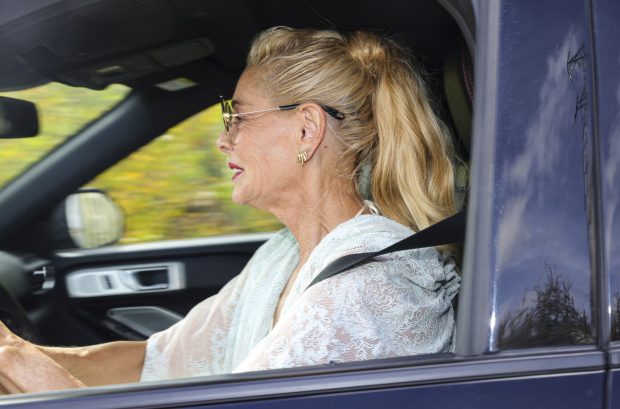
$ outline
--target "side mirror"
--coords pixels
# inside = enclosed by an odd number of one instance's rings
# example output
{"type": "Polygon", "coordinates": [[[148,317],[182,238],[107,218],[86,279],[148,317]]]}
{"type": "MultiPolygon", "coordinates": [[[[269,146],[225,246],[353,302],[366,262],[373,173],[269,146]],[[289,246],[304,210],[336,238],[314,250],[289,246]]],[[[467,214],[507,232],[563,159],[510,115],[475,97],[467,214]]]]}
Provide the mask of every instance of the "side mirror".
{"type": "Polygon", "coordinates": [[[54,234],[54,241],[56,246],[87,249],[99,247],[115,243],[122,237],[124,229],[124,215],[120,208],[105,192],[97,190],[82,190],[69,196],[55,210],[52,219],[54,234]]]}
{"type": "Polygon", "coordinates": [[[0,96],[0,138],[16,138],[37,136],[39,129],[39,124],[36,106],[32,103],[27,101],[6,97],[0,96]]]}

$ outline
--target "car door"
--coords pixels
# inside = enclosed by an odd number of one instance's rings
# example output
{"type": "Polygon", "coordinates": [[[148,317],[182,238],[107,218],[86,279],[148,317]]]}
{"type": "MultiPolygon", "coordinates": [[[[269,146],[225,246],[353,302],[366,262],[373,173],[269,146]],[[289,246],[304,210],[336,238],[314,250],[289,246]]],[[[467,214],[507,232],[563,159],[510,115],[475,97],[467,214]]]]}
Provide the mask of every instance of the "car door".
{"type": "Polygon", "coordinates": [[[38,316],[36,321],[47,342],[58,345],[86,345],[120,339],[140,340],[177,322],[196,304],[214,294],[240,272],[258,246],[268,238],[270,234],[256,234],[240,237],[228,237],[193,240],[186,242],[135,245],[120,251],[115,247],[97,250],[70,250],[56,253],[52,260],[55,272],[56,287],[53,294],[39,296],[39,303],[55,306],[38,316]]]}

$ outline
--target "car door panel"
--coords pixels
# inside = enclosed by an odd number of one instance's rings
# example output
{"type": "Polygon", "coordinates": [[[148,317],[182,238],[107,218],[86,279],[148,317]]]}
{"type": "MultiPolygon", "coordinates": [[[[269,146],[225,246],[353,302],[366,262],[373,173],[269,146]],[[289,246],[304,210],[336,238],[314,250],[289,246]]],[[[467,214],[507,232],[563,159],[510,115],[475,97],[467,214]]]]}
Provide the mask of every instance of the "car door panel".
{"type": "Polygon", "coordinates": [[[149,333],[135,330],[128,319],[148,320],[157,329],[164,329],[164,323],[170,324],[187,313],[192,307],[215,293],[241,271],[254,252],[271,234],[266,233],[193,240],[186,240],[125,246],[116,246],[93,250],[70,250],[56,253],[52,260],[55,284],[53,289],[37,296],[36,305],[47,305],[45,309],[32,308],[31,318],[41,330],[45,341],[52,344],[69,345],[89,344],[120,339],[144,339],[149,333]],[[179,271],[179,278],[174,278],[175,283],[165,283],[161,280],[163,268],[179,271]],[[107,286],[116,287],[107,292],[87,292],[93,288],[93,283],[98,284],[99,290],[107,286]],[[130,273],[143,274],[142,285],[130,273]],[[82,283],[71,291],[70,282],[82,283]]]}
{"type": "MultiPolygon", "coordinates": [[[[163,383],[134,385],[123,389],[101,388],[84,391],[67,391],[61,394],[47,394],[51,399],[38,401],[40,409],[78,406],[87,400],[90,408],[153,408],[164,407],[309,408],[321,407],[334,408],[350,407],[371,408],[473,408],[603,408],[605,372],[604,356],[601,352],[572,350],[550,350],[537,356],[502,354],[493,357],[464,359],[447,354],[399,358],[306,368],[299,368],[168,381],[163,383]]],[[[16,405],[31,403],[26,399],[17,397],[10,401],[16,405]]]]}

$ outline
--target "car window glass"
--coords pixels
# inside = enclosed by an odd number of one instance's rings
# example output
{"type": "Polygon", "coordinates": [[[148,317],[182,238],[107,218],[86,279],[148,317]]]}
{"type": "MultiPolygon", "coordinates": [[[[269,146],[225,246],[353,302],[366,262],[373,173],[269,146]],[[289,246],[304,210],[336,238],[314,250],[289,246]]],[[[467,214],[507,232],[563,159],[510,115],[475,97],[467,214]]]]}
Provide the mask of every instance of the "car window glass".
{"type": "Polygon", "coordinates": [[[496,259],[496,305],[490,327],[493,336],[494,348],[503,349],[596,343],[596,325],[593,304],[592,272],[589,233],[592,206],[590,189],[592,140],[588,90],[591,79],[590,55],[586,3],[574,1],[565,3],[561,10],[548,5],[547,11],[517,6],[518,1],[503,8],[502,18],[511,23],[503,26],[500,41],[502,67],[499,72],[498,111],[496,154],[495,181],[496,259]],[[556,25],[545,24],[545,13],[554,13],[556,25]],[[515,29],[517,20],[530,22],[515,29]],[[538,61],[545,63],[523,65],[523,61],[538,61]]]}
{"type": "Polygon", "coordinates": [[[20,91],[0,93],[0,95],[30,101],[36,104],[38,111],[40,131],[38,136],[30,138],[10,139],[0,139],[0,189],[11,180],[20,174],[27,168],[70,137],[87,124],[109,110],[124,98],[130,88],[120,85],[110,86],[102,91],[96,91],[83,88],[71,87],[58,83],[51,83],[34,88],[20,91]]]}
{"type": "Polygon", "coordinates": [[[269,213],[233,203],[231,199],[232,185],[232,172],[227,166],[226,158],[216,147],[215,140],[223,129],[219,103],[172,128],[152,142],[90,182],[87,186],[105,190],[121,207],[125,213],[125,232],[120,244],[200,237],[225,234],[274,231],[282,227],[278,220],[269,213]]]}

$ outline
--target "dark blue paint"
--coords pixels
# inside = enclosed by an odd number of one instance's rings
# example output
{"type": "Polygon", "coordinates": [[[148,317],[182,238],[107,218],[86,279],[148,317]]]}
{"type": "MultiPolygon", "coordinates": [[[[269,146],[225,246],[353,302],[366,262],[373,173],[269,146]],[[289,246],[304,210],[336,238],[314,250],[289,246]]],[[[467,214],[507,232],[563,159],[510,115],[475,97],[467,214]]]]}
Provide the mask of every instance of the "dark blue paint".
{"type": "Polygon", "coordinates": [[[607,408],[612,409],[616,409],[620,408],[620,370],[614,370],[609,373],[610,380],[609,384],[613,386],[609,392],[609,398],[610,400],[608,404],[607,408]]]}
{"type": "MultiPolygon", "coordinates": [[[[560,374],[553,376],[545,376],[483,380],[465,382],[393,387],[380,389],[357,391],[347,391],[307,395],[239,400],[238,402],[199,404],[200,400],[192,398],[193,393],[192,388],[159,389],[157,393],[166,393],[166,400],[162,407],[189,408],[215,408],[264,409],[294,408],[298,409],[311,408],[362,408],[401,409],[405,408],[438,409],[454,408],[465,409],[493,408],[510,409],[548,409],[552,408],[573,409],[603,408],[604,385],[605,375],[603,371],[590,373],[560,374]],[[190,404],[175,404],[174,402],[193,402],[190,404]]],[[[142,391],[115,395],[103,395],[65,400],[34,400],[16,405],[7,405],[6,408],[53,409],[63,409],[68,407],[113,408],[124,408],[137,407],[145,409],[158,407],[158,403],[153,403],[152,392],[142,391]]],[[[200,395],[204,397],[210,386],[205,386],[200,395]]]]}
{"type": "Polygon", "coordinates": [[[620,306],[617,301],[620,296],[620,46],[617,29],[620,18],[620,2],[612,0],[602,1],[598,0],[593,2],[594,37],[597,49],[596,53],[598,94],[598,125],[600,149],[600,170],[602,186],[602,218],[604,265],[611,280],[611,295],[612,326],[612,338],[620,341],[620,306]]]}
{"type": "MultiPolygon", "coordinates": [[[[594,29],[594,42],[596,50],[597,106],[598,110],[598,131],[600,150],[599,169],[601,184],[601,244],[603,255],[602,268],[610,281],[610,289],[609,310],[611,314],[611,340],[620,341],[620,140],[620,47],[617,27],[620,20],[620,2],[613,0],[593,0],[592,18],[594,29]]],[[[615,370],[610,372],[608,399],[608,408],[620,408],[620,372],[615,370]]]]}
{"type": "Polygon", "coordinates": [[[547,409],[551,408],[574,409],[602,408],[603,387],[604,373],[566,376],[470,382],[464,383],[397,388],[372,391],[339,393],[305,397],[270,399],[259,401],[202,406],[198,407],[270,409],[316,409],[367,408],[396,409],[410,408],[431,409],[457,408],[462,409],[496,408],[501,409],[547,409]]]}
{"type": "Polygon", "coordinates": [[[584,183],[588,168],[584,159],[590,134],[588,82],[591,78],[588,60],[589,46],[587,2],[582,0],[562,1],[562,6],[550,1],[536,2],[536,8],[517,0],[502,2],[500,25],[498,83],[493,199],[494,242],[495,297],[489,321],[489,350],[496,350],[501,346],[510,348],[552,344],[593,342],[592,328],[579,329],[580,333],[571,340],[545,338],[545,332],[529,335],[529,341],[511,339],[519,331],[524,332],[523,325],[507,325],[500,340],[501,325],[510,324],[505,318],[535,309],[537,289],[544,290],[552,274],[573,300],[574,311],[590,321],[592,316],[591,267],[584,183]]]}

